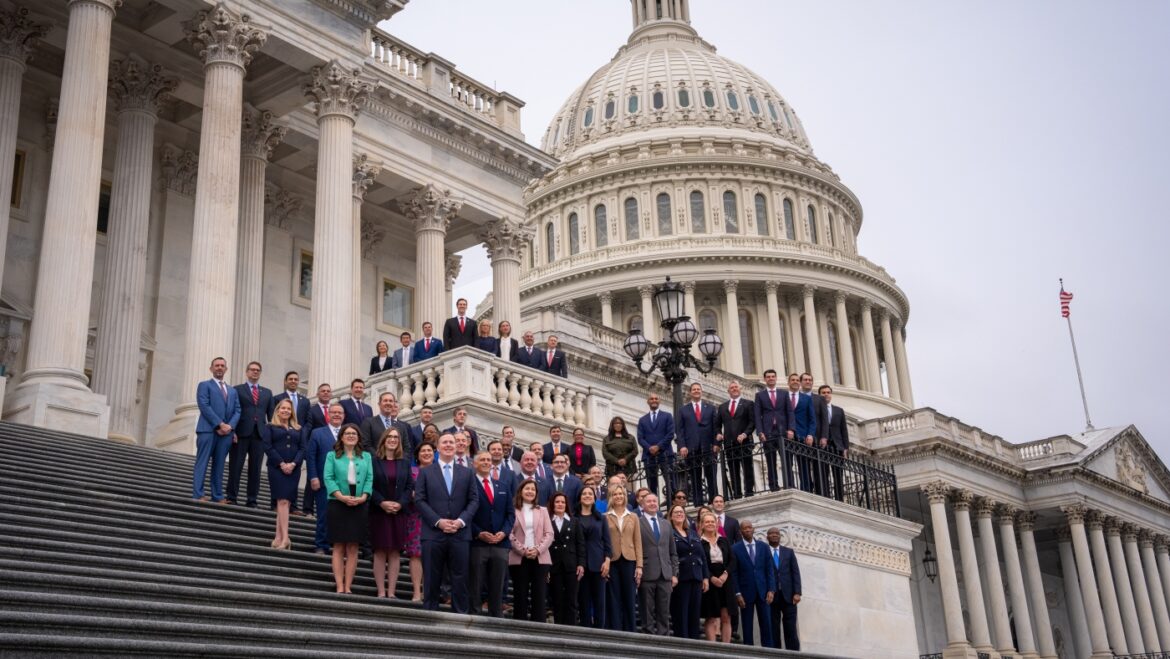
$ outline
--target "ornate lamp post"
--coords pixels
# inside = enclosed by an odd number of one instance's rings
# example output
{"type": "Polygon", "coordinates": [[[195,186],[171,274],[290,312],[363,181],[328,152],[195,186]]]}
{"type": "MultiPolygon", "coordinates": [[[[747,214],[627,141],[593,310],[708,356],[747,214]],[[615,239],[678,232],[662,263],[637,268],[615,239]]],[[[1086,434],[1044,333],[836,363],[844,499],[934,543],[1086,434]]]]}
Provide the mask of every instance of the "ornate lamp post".
{"type": "Polygon", "coordinates": [[[649,374],[658,369],[672,386],[673,411],[679,409],[683,403],[682,383],[686,380],[688,367],[705,374],[711,371],[723,347],[722,341],[713,329],[705,330],[700,338],[698,327],[685,313],[684,304],[685,296],[683,290],[667,276],[665,284],[653,295],[662,320],[661,326],[665,332],[665,338],[657,343],[657,347],[648,359],[650,363],[643,365],[651,346],[641,330],[631,330],[624,344],[624,350],[643,374],[649,374]],[[698,349],[704,360],[696,359],[689,349],[698,338],[698,349]]]}

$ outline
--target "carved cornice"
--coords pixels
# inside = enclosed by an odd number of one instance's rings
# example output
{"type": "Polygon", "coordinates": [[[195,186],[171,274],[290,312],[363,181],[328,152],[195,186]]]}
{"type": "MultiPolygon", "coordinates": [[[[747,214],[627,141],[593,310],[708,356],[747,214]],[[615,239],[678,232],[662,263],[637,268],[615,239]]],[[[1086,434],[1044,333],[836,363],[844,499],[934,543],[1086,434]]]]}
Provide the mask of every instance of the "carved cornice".
{"type": "Polygon", "coordinates": [[[183,26],[186,39],[190,42],[206,66],[219,63],[234,65],[243,69],[251,62],[253,54],[266,43],[267,37],[265,32],[251,23],[251,17],[246,14],[237,16],[227,8],[226,3],[220,2],[215,8],[198,12],[193,19],[184,22],[183,26]]]}
{"type": "Polygon", "coordinates": [[[273,149],[282,142],[287,132],[287,128],[275,123],[273,113],[245,106],[242,117],[241,147],[243,156],[256,158],[266,161],[271,157],[273,149]]]}
{"type": "Polygon", "coordinates": [[[162,65],[151,65],[132,53],[123,60],[116,60],[110,63],[109,88],[110,96],[117,111],[143,111],[157,115],[160,106],[168,100],[170,93],[176,89],[179,82],[178,78],[164,75],[162,65]]]}
{"type": "Polygon", "coordinates": [[[1100,511],[1096,510],[1089,510],[1084,514],[1086,525],[1090,530],[1098,531],[1102,529],[1106,521],[1106,515],[1100,511]]]}
{"type": "Polygon", "coordinates": [[[368,154],[362,153],[354,156],[353,163],[354,167],[353,178],[353,195],[356,200],[360,202],[364,201],[364,197],[366,192],[380,173],[382,168],[382,164],[373,162],[369,160],[368,154]]]}
{"type": "Polygon", "coordinates": [[[486,224],[482,230],[477,234],[477,238],[485,244],[491,262],[503,260],[512,260],[518,263],[522,255],[523,248],[531,242],[535,234],[535,229],[506,217],[501,217],[486,224]]]}
{"type": "Polygon", "coordinates": [[[834,295],[834,300],[836,304],[843,304],[847,302],[849,296],[846,292],[841,290],[837,290],[834,295]]]}
{"type": "Polygon", "coordinates": [[[997,517],[1000,525],[1014,525],[1016,515],[1019,511],[1019,509],[1009,504],[1001,504],[997,510],[997,517]]]}
{"type": "Polygon", "coordinates": [[[681,283],[684,293],[692,295],[694,294],[697,285],[697,281],[692,280],[688,281],[685,281],[681,283]]]}
{"type": "MultiPolygon", "coordinates": [[[[642,299],[646,299],[650,298],[654,295],[656,288],[654,285],[647,285],[639,285],[637,289],[642,299]]],[[[645,323],[647,319],[643,319],[645,323]]]]}
{"type": "Polygon", "coordinates": [[[766,294],[774,294],[779,290],[780,282],[776,280],[767,280],[764,282],[765,290],[766,294]]]}
{"type": "Polygon", "coordinates": [[[21,7],[13,11],[0,11],[0,58],[6,58],[14,60],[23,65],[28,61],[39,41],[48,31],[50,26],[46,24],[36,23],[28,19],[29,11],[25,8],[21,7]]]}
{"type": "Polygon", "coordinates": [[[1143,528],[1138,531],[1138,540],[1139,544],[1142,549],[1153,548],[1156,534],[1149,530],[1143,528]]]}
{"type": "Polygon", "coordinates": [[[191,151],[185,150],[170,144],[165,144],[162,148],[159,183],[163,190],[171,190],[186,196],[194,196],[198,169],[198,155],[191,151]]]}
{"type": "Polygon", "coordinates": [[[818,556],[840,562],[846,562],[878,569],[904,576],[911,575],[911,565],[909,552],[831,533],[821,530],[792,525],[781,526],[781,542],[798,553],[818,556]]]}
{"type": "Polygon", "coordinates": [[[802,298],[806,300],[810,298],[814,298],[815,294],[817,290],[817,286],[810,284],[806,284],[801,287],[802,298]]]}
{"type": "Polygon", "coordinates": [[[932,505],[938,503],[945,503],[952,488],[946,483],[942,481],[934,481],[922,485],[921,488],[922,493],[925,494],[928,500],[932,505]]]}
{"type": "Polygon", "coordinates": [[[723,289],[726,295],[732,295],[736,293],[738,288],[739,282],[738,280],[723,280],[722,285],[723,289]]]}
{"type": "Polygon", "coordinates": [[[1136,543],[1140,529],[1136,524],[1130,523],[1123,523],[1121,526],[1121,532],[1124,542],[1129,543],[1136,543]]]}
{"type": "Polygon", "coordinates": [[[1158,553],[1170,553],[1170,538],[1162,534],[1158,534],[1153,537],[1155,551],[1158,553]]]}
{"type": "Polygon", "coordinates": [[[433,184],[427,184],[412,191],[403,205],[405,216],[413,221],[416,232],[429,231],[438,231],[445,234],[452,220],[462,206],[462,202],[454,199],[450,190],[439,188],[433,184]]]}
{"type": "Polygon", "coordinates": [[[360,79],[360,69],[345,70],[339,61],[332,61],[326,65],[314,67],[311,71],[309,80],[302,88],[304,93],[315,105],[315,110],[319,119],[333,115],[340,115],[352,120],[356,118],[364,105],[373,87],[372,83],[360,79]]]}
{"type": "Polygon", "coordinates": [[[1104,526],[1105,534],[1110,537],[1115,536],[1120,536],[1122,531],[1123,522],[1116,517],[1108,516],[1104,520],[1104,526]]]}
{"type": "Polygon", "coordinates": [[[611,305],[613,300],[613,291],[603,291],[599,293],[598,292],[597,297],[600,303],[604,305],[611,305]]]}

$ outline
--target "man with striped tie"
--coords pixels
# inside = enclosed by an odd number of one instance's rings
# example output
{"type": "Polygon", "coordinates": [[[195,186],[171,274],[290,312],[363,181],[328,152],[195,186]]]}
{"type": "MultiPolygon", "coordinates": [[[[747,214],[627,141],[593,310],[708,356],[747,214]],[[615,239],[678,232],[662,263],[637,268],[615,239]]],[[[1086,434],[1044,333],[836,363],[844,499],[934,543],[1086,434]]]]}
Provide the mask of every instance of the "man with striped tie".
{"type": "Polygon", "coordinates": [[[227,501],[237,505],[239,488],[245,461],[248,466],[248,479],[246,493],[246,506],[257,507],[263,452],[261,430],[268,422],[268,410],[272,397],[272,391],[258,383],[263,368],[259,362],[253,361],[248,364],[245,372],[246,382],[235,386],[241,409],[240,421],[235,431],[228,461],[227,501]]]}

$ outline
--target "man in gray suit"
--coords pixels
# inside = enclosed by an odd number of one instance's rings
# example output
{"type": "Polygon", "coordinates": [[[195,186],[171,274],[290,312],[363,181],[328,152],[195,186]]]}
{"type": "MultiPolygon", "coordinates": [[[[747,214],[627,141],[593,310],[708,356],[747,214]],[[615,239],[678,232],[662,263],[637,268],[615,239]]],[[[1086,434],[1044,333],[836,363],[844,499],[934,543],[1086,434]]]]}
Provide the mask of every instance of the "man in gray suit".
{"type": "Polygon", "coordinates": [[[658,498],[654,493],[646,494],[642,502],[642,512],[639,516],[643,551],[643,571],[639,591],[643,633],[666,636],[671,634],[670,615],[670,600],[673,587],[677,585],[678,559],[676,547],[669,523],[659,516],[658,498]]]}

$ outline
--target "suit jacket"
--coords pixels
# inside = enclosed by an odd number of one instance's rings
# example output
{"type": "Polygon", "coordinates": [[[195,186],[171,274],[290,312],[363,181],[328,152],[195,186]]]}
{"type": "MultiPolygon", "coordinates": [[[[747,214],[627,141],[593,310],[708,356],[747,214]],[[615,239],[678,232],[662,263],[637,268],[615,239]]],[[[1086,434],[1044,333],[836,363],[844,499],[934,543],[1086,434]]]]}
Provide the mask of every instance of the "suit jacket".
{"type": "Polygon", "coordinates": [[[200,413],[196,428],[196,433],[214,433],[220,423],[226,423],[234,429],[240,420],[241,411],[239,397],[235,389],[225,384],[227,395],[226,401],[220,387],[214,379],[209,379],[199,384],[197,390],[197,402],[200,413]]]}
{"type": "Polygon", "coordinates": [[[397,369],[407,366],[414,363],[414,350],[410,347],[401,347],[393,351],[391,362],[392,368],[397,369]],[[404,363],[404,359],[407,359],[406,363],[404,363]]]}
{"type": "MultiPolygon", "coordinates": [[[[724,520],[722,528],[724,537],[726,537],[733,542],[740,542],[742,539],[741,529],[739,521],[731,515],[724,513],[724,520]]],[[[718,523],[718,514],[715,515],[718,523]]]]}
{"type": "Polygon", "coordinates": [[[385,363],[380,366],[379,363],[379,358],[376,354],[370,361],[369,375],[374,375],[383,371],[391,370],[393,367],[393,355],[387,355],[385,363]]]}
{"type": "Polygon", "coordinates": [[[539,370],[565,378],[568,378],[567,359],[564,352],[558,348],[553,353],[551,366],[550,364],[548,352],[544,351],[541,356],[538,366],[539,370]]]}
{"type": "Polygon", "coordinates": [[[734,415],[731,414],[730,406],[731,400],[722,403],[717,410],[716,433],[724,436],[723,443],[725,447],[741,446],[750,448],[755,431],[755,418],[754,405],[752,401],[741,396],[737,403],[734,415]],[[741,433],[746,435],[745,441],[741,444],[735,440],[741,433]]]}
{"type": "Polygon", "coordinates": [[[679,559],[674,538],[667,521],[660,516],[658,517],[659,539],[655,540],[652,526],[645,514],[639,515],[643,553],[643,581],[669,580],[679,574],[679,559]]]}
{"type": "Polygon", "coordinates": [[[651,424],[651,414],[648,413],[640,418],[637,425],[637,440],[643,449],[642,458],[644,462],[652,459],[660,459],[665,456],[674,456],[672,441],[675,436],[675,427],[673,416],[668,412],[660,408],[657,412],[654,422],[651,424]],[[659,447],[657,456],[652,456],[649,451],[650,447],[655,445],[659,447]]]}
{"type": "Polygon", "coordinates": [[[583,443],[581,446],[581,459],[577,458],[577,444],[570,444],[566,452],[570,459],[570,472],[574,474],[584,474],[597,464],[595,452],[592,446],[583,443]]]}
{"type": "Polygon", "coordinates": [[[612,547],[608,525],[605,519],[605,515],[597,511],[596,516],[592,515],[576,517],[582,529],[585,547],[585,566],[587,571],[594,572],[599,572],[604,560],[612,554],[612,547]]]}
{"type": "Polygon", "coordinates": [[[529,354],[527,346],[520,345],[510,356],[511,361],[539,370],[541,370],[541,364],[545,361],[544,351],[536,346],[532,347],[531,355],[529,354]]]}
{"type": "Polygon", "coordinates": [[[444,351],[444,342],[436,337],[432,337],[429,342],[430,344],[429,351],[427,348],[427,339],[424,337],[415,341],[413,348],[412,363],[422,361],[436,356],[444,351]]]}
{"type": "Polygon", "coordinates": [[[358,412],[359,408],[356,401],[352,399],[347,399],[339,401],[345,413],[343,423],[346,424],[354,423],[359,425],[367,419],[373,416],[372,408],[364,402],[360,403],[360,407],[361,413],[359,417],[358,412]]]}
{"type": "MultiPolygon", "coordinates": [[[[374,453],[376,443],[386,429],[380,414],[375,414],[365,419],[360,425],[359,429],[363,450],[374,453]]],[[[411,436],[410,427],[399,416],[392,424],[398,429],[400,436],[404,442],[411,436]]]]}
{"type": "Polygon", "coordinates": [[[465,542],[471,540],[471,524],[479,505],[479,491],[474,482],[473,472],[468,468],[452,465],[452,491],[448,493],[442,470],[442,463],[438,460],[419,471],[415,489],[415,505],[422,519],[421,532],[422,540],[441,540],[450,535],[457,540],[465,542]],[[440,519],[460,519],[464,526],[455,534],[446,534],[435,526],[440,519]]]}
{"type": "MultiPolygon", "coordinates": [[[[308,398],[298,393],[294,407],[295,417],[298,423],[303,426],[307,422],[310,408],[310,403],[308,398]]],[[[267,415],[271,418],[277,404],[282,400],[290,398],[287,391],[282,391],[271,399],[267,415]]]]}
{"type": "MultiPolygon", "coordinates": [[[[322,408],[321,403],[310,405],[306,421],[301,422],[302,427],[302,431],[307,438],[312,430],[318,427],[328,425],[328,415],[322,408]]],[[[332,403],[326,402],[326,407],[332,403]]]]}
{"type": "MultiPolygon", "coordinates": [[[[553,485],[549,478],[534,477],[537,484],[537,503],[542,506],[546,505],[553,492],[553,485]]],[[[527,480],[520,471],[513,476],[512,485],[513,497],[518,496],[518,492],[522,484],[527,480]]]]}
{"type": "Polygon", "coordinates": [[[267,424],[269,419],[268,411],[272,398],[272,393],[270,389],[257,385],[258,393],[258,402],[253,403],[251,389],[248,383],[243,383],[235,386],[240,405],[241,412],[239,422],[235,429],[238,437],[251,437],[259,434],[261,428],[267,424]]]}
{"type": "Polygon", "coordinates": [[[266,456],[268,465],[275,467],[284,462],[294,463],[298,470],[305,457],[305,444],[302,434],[290,427],[287,430],[279,426],[266,424],[260,428],[263,445],[263,450],[266,456]]]}
{"type": "Polygon", "coordinates": [[[628,513],[623,526],[619,529],[618,522],[618,515],[611,510],[606,513],[605,517],[609,530],[612,547],[611,560],[622,558],[636,561],[636,567],[642,568],[644,561],[642,538],[640,529],[639,516],[634,513],[628,513]]]}
{"type": "MultiPolygon", "coordinates": [[[[793,427],[796,440],[801,441],[808,436],[817,437],[817,424],[813,399],[810,395],[801,393],[797,397],[797,407],[792,411],[793,421],[793,427]]],[[[785,404],[790,406],[790,399],[786,393],[785,404]]]]}
{"type": "MultiPolygon", "coordinates": [[[[553,442],[549,441],[544,444],[544,450],[542,456],[542,461],[546,464],[551,465],[552,461],[555,456],[554,453],[553,442]]],[[[559,448],[561,452],[565,452],[572,443],[563,441],[560,444],[559,448]]]]}
{"type": "Polygon", "coordinates": [[[827,415],[830,408],[829,404],[823,404],[824,414],[821,418],[826,420],[819,425],[819,437],[828,439],[831,448],[839,452],[847,450],[850,445],[845,413],[843,409],[835,404],[831,406],[832,414],[831,418],[827,415]]]}
{"type": "MultiPolygon", "coordinates": [[[[534,545],[538,551],[538,563],[544,565],[552,565],[552,560],[549,551],[553,541],[553,528],[546,508],[542,506],[532,508],[534,545]]],[[[516,509],[514,514],[515,518],[509,539],[511,547],[508,557],[508,565],[520,565],[523,559],[523,552],[526,542],[526,533],[523,509],[516,509]]]]}
{"type": "Polygon", "coordinates": [[[715,442],[716,426],[715,407],[703,401],[700,408],[700,419],[696,420],[694,412],[693,403],[686,403],[678,410],[676,427],[677,431],[676,441],[680,449],[686,447],[690,456],[710,452],[715,442]]]}
{"type": "MultiPolygon", "coordinates": [[[[414,480],[411,473],[410,460],[405,458],[396,460],[395,492],[396,496],[393,500],[405,508],[413,499],[414,480]]],[[[384,501],[388,500],[388,494],[390,489],[388,475],[385,470],[383,461],[373,455],[373,487],[371,499],[374,505],[379,505],[384,501]]]]}
{"type": "Polygon", "coordinates": [[[508,361],[515,361],[514,357],[520,348],[520,343],[514,338],[509,337],[505,339],[498,339],[499,345],[496,355],[502,357],[503,355],[505,343],[510,346],[508,357],[508,361]]]}
{"type": "MultiPolygon", "coordinates": [[[[469,445],[468,454],[471,456],[475,456],[479,450],[479,438],[477,432],[473,429],[464,426],[464,432],[470,435],[469,440],[469,445]]],[[[452,426],[442,431],[443,434],[448,433],[454,434],[458,429],[456,426],[452,426]]]]}
{"type": "MultiPolygon", "coordinates": [[[[580,495],[584,487],[583,481],[570,472],[564,476],[563,491],[567,498],[569,503],[569,514],[576,514],[579,509],[579,501],[580,495]]],[[[549,499],[556,491],[556,478],[555,474],[550,474],[547,480],[549,487],[549,499]]]]}
{"type": "Polygon", "coordinates": [[[777,388],[776,393],[776,405],[773,406],[769,392],[766,388],[756,393],[753,409],[754,417],[754,425],[757,432],[764,434],[766,438],[785,438],[789,429],[793,428],[793,416],[788,404],[788,394],[787,390],[777,388]]]}
{"type": "Polygon", "coordinates": [[[755,547],[754,561],[750,558],[745,544],[742,540],[734,543],[732,548],[736,561],[735,569],[736,573],[736,580],[739,589],[737,594],[741,594],[746,602],[764,600],[769,592],[775,593],[777,580],[769,546],[762,540],[751,540],[755,547]]]}
{"type": "Polygon", "coordinates": [[[499,357],[499,339],[494,336],[477,336],[473,345],[477,348],[493,355],[499,357]]]}
{"type": "Polygon", "coordinates": [[[472,519],[472,529],[471,533],[473,546],[493,546],[478,539],[478,535],[482,532],[495,533],[504,532],[504,539],[495,545],[506,549],[511,547],[510,536],[514,523],[514,508],[512,491],[509,487],[510,483],[502,479],[491,482],[493,493],[493,501],[489,502],[481,480],[476,476],[477,492],[480,503],[472,519]]]}
{"type": "MultiPolygon", "coordinates": [[[[790,548],[783,546],[779,546],[779,567],[775,569],[777,577],[777,599],[791,604],[793,596],[801,594],[801,575],[795,552],[790,548]]],[[[776,559],[772,557],[771,561],[774,567],[776,564],[776,559]]]]}
{"type": "Polygon", "coordinates": [[[464,316],[464,329],[460,331],[458,316],[446,319],[443,329],[442,339],[445,350],[452,350],[459,347],[468,346],[475,347],[477,332],[477,322],[469,316],[464,316]]]}
{"type": "Polygon", "coordinates": [[[577,567],[584,567],[586,556],[583,531],[580,519],[567,514],[559,532],[554,521],[551,525],[553,532],[553,541],[549,551],[552,562],[552,572],[561,573],[571,573],[575,574],[577,567]]]}
{"type": "Polygon", "coordinates": [[[330,427],[326,426],[313,430],[309,435],[308,440],[305,444],[305,451],[307,470],[307,477],[310,481],[315,478],[319,479],[323,477],[325,463],[329,453],[333,451],[336,441],[330,427]]]}
{"type": "MultiPolygon", "coordinates": [[[[348,465],[352,461],[343,454],[339,457],[332,451],[327,454],[323,474],[324,485],[329,496],[336,492],[340,492],[345,495],[349,495],[348,477],[348,465]]],[[[369,495],[372,493],[372,483],[373,479],[371,454],[364,452],[353,460],[355,467],[357,497],[363,494],[369,495]]]]}
{"type": "Polygon", "coordinates": [[[689,581],[699,581],[710,577],[710,571],[702,541],[693,529],[688,529],[685,535],[677,533],[671,526],[668,532],[672,535],[678,562],[678,570],[676,574],[680,582],[689,581]]]}

